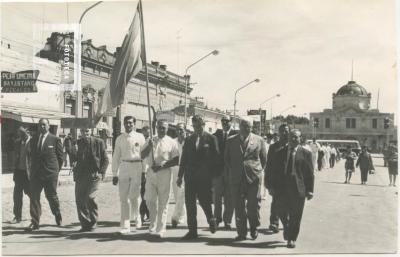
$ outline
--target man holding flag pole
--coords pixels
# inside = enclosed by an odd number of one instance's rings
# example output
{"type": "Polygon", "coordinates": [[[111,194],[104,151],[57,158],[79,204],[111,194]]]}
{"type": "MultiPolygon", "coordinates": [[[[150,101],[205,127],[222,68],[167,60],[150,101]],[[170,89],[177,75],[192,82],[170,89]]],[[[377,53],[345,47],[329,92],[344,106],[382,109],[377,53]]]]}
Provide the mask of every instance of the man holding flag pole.
{"type": "MultiPolygon", "coordinates": [[[[149,120],[150,134],[150,139],[154,138],[153,137],[151,121],[149,89],[144,30],[142,4],[139,0],[137,7],[136,12],[127,34],[124,39],[121,49],[117,55],[110,79],[106,87],[95,118],[95,123],[97,123],[105,113],[113,110],[114,108],[123,104],[125,95],[125,89],[131,77],[135,76],[142,70],[143,64],[145,69],[146,81],[147,103],[149,120]]],[[[130,214],[133,214],[134,218],[138,215],[138,203],[135,199],[137,198],[135,192],[140,192],[140,176],[131,176],[125,173],[125,181],[119,185],[121,208],[121,224],[122,228],[121,232],[124,234],[130,232],[130,228],[128,224],[130,221],[130,214]],[[127,191],[125,187],[130,188],[127,191]],[[129,205],[134,208],[128,208],[129,205]]],[[[121,165],[125,162],[136,162],[142,159],[143,155],[137,157],[137,152],[142,150],[141,139],[140,142],[133,142],[136,150],[126,156],[119,155],[113,157],[112,169],[114,174],[113,181],[114,185],[118,184],[119,178],[117,174],[121,175],[124,169],[121,169],[121,165]]],[[[124,141],[128,144],[129,138],[125,132],[124,134],[127,140],[117,140],[114,149],[118,149],[123,150],[124,141]]],[[[136,121],[128,116],[128,120],[124,120],[124,124],[129,121],[133,121],[133,128],[136,121]]],[[[136,222],[137,227],[140,227],[140,217],[137,217],[136,222]]],[[[120,112],[117,112],[117,123],[120,123],[120,112]]],[[[133,132],[127,131],[128,135],[133,132]]]]}

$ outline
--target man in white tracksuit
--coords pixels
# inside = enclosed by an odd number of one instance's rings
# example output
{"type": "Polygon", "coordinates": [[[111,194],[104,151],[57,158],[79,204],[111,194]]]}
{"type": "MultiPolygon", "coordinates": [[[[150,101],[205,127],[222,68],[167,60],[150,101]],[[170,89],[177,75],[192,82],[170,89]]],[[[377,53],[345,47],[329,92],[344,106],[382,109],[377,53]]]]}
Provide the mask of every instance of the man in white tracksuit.
{"type": "MultiPolygon", "coordinates": [[[[171,220],[172,226],[174,228],[176,228],[178,224],[184,223],[186,214],[185,203],[185,193],[184,186],[178,187],[176,183],[178,178],[179,166],[174,166],[176,167],[172,167],[172,187],[174,196],[175,204],[174,212],[173,212],[171,220]]],[[[178,123],[176,129],[177,137],[175,140],[178,146],[179,154],[179,159],[181,156],[184,143],[186,136],[185,125],[182,123],[178,123]]]]}
{"type": "Polygon", "coordinates": [[[160,119],[157,123],[157,132],[158,136],[148,140],[144,148],[142,156],[147,158],[149,164],[151,163],[150,167],[147,172],[145,199],[150,213],[150,220],[149,233],[155,233],[162,238],[166,231],[166,227],[168,208],[168,203],[171,185],[171,167],[176,166],[179,161],[179,153],[178,146],[175,140],[168,136],[166,133],[168,129],[168,123],[160,119]]]}
{"type": "Polygon", "coordinates": [[[121,229],[120,234],[127,234],[131,232],[130,222],[131,214],[136,223],[136,228],[141,228],[141,220],[139,212],[140,201],[140,191],[142,171],[143,170],[141,153],[145,143],[145,139],[143,135],[135,131],[135,127],[136,119],[131,116],[125,116],[124,121],[125,133],[123,133],[116,139],[112,161],[113,184],[115,185],[119,184],[119,191],[121,211],[121,222],[120,220],[121,229]]]}

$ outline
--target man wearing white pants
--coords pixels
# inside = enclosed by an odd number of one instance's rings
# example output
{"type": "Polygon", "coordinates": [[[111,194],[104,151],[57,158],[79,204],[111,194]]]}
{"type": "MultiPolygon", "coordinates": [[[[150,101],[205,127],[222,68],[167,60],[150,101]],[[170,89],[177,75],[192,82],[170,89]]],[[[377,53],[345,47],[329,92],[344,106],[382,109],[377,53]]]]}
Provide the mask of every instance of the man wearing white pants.
{"type": "Polygon", "coordinates": [[[113,185],[119,184],[119,191],[121,211],[121,219],[120,223],[121,229],[120,234],[127,234],[131,232],[130,224],[131,214],[136,223],[136,228],[141,228],[141,219],[139,214],[141,177],[143,168],[141,154],[145,143],[145,139],[143,135],[135,131],[135,127],[136,119],[132,116],[125,116],[124,121],[125,133],[123,133],[116,139],[114,152],[112,160],[113,185]]]}
{"type": "MultiPolygon", "coordinates": [[[[172,167],[172,185],[175,203],[174,211],[171,218],[172,228],[176,228],[178,224],[184,223],[184,220],[186,215],[185,202],[185,193],[184,186],[180,187],[177,186],[176,182],[178,178],[179,166],[174,166],[176,167],[172,167]]],[[[178,146],[179,154],[179,159],[181,156],[183,147],[186,136],[185,125],[182,123],[178,123],[176,129],[177,137],[175,140],[178,146]]]]}
{"type": "Polygon", "coordinates": [[[179,160],[179,154],[178,147],[175,140],[166,135],[168,128],[168,123],[160,119],[157,123],[157,132],[158,136],[148,140],[143,151],[142,157],[146,157],[151,165],[147,172],[145,199],[150,213],[150,222],[149,233],[155,233],[162,238],[166,231],[166,227],[168,208],[168,203],[171,185],[171,167],[177,165],[179,160]]]}
{"type": "Polygon", "coordinates": [[[312,139],[314,140],[310,143],[310,147],[312,155],[312,161],[314,169],[315,170],[317,170],[317,166],[318,152],[320,148],[320,147],[319,143],[317,143],[315,138],[312,139]]]}

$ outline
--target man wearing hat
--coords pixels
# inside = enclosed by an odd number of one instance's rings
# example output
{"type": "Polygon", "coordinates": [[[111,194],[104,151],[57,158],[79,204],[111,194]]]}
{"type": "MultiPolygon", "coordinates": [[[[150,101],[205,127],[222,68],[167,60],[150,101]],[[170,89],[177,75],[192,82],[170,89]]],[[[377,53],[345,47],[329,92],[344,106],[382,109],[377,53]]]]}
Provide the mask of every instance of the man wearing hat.
{"type": "Polygon", "coordinates": [[[233,213],[233,206],[229,188],[228,173],[225,166],[224,159],[224,155],[225,145],[228,138],[238,133],[233,130],[231,122],[231,117],[225,114],[221,119],[222,129],[218,129],[214,134],[217,139],[220,152],[218,159],[217,173],[215,178],[213,180],[213,193],[214,211],[216,219],[217,225],[223,221],[226,229],[230,230],[233,213]],[[222,216],[222,199],[224,199],[224,211],[222,216]]]}

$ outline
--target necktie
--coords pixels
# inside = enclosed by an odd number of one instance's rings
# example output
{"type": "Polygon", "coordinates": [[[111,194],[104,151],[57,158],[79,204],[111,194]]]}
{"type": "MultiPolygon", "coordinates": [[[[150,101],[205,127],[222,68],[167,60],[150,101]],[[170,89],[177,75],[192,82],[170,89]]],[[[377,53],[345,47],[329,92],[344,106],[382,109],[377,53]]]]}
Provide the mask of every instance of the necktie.
{"type": "Polygon", "coordinates": [[[287,170],[286,174],[292,174],[293,170],[293,162],[294,148],[289,148],[289,157],[287,165],[287,170]]]}
{"type": "Polygon", "coordinates": [[[227,132],[224,131],[224,144],[226,142],[227,138],[227,132]]]}
{"type": "Polygon", "coordinates": [[[41,134],[39,139],[38,150],[41,151],[42,149],[42,145],[44,136],[45,135],[41,134]]]}
{"type": "Polygon", "coordinates": [[[198,134],[196,141],[196,151],[199,147],[200,137],[198,134]]]}

